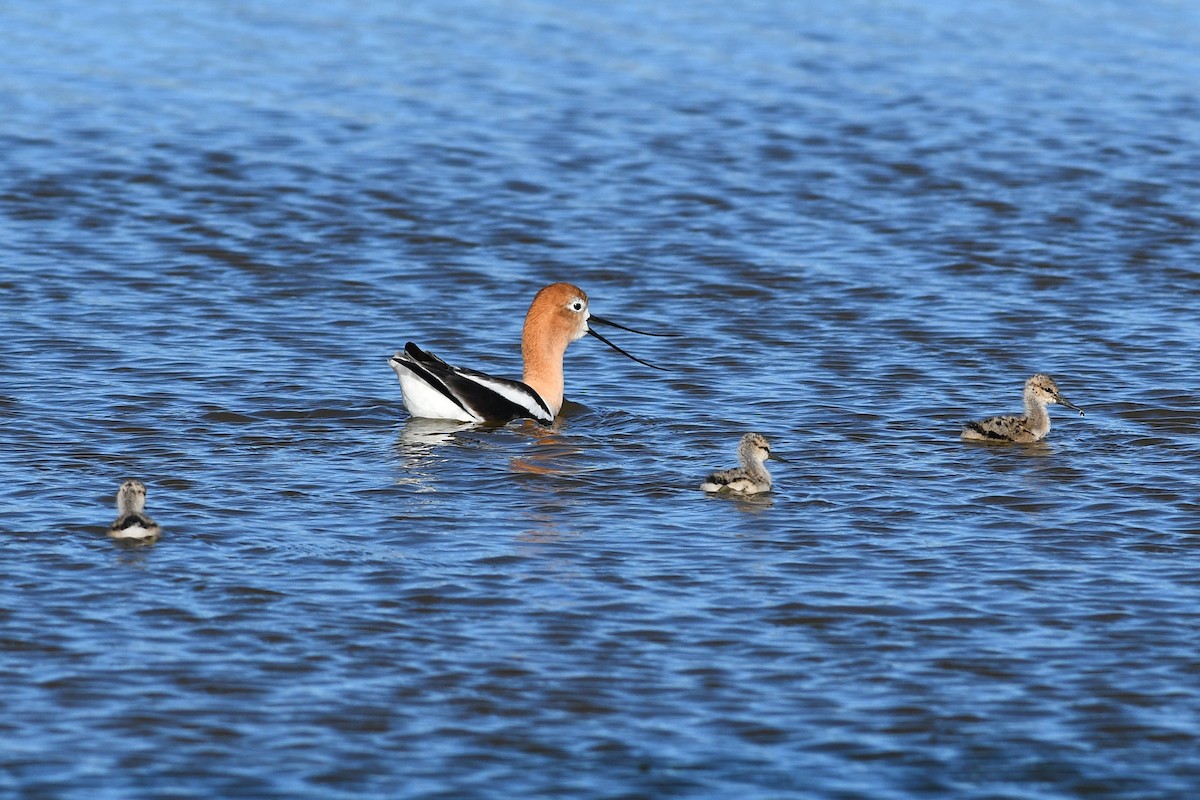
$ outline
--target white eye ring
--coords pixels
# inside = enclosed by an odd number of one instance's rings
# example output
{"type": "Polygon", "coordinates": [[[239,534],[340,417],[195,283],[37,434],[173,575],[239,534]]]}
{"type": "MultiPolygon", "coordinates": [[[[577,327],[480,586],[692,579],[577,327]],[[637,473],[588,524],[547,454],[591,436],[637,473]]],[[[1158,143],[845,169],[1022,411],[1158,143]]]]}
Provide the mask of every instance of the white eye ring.
{"type": "Polygon", "coordinates": [[[579,299],[575,299],[567,305],[569,309],[575,312],[580,312],[584,309],[585,305],[583,301],[579,299]]]}

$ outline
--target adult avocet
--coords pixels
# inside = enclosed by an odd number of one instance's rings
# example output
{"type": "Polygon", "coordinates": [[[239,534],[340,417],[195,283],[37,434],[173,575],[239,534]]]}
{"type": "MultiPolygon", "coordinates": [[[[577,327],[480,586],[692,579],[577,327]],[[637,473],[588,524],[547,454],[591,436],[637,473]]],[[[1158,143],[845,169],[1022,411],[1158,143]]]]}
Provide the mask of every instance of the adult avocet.
{"type": "Polygon", "coordinates": [[[980,421],[967,422],[960,438],[974,440],[1007,441],[1026,443],[1039,441],[1047,435],[1051,426],[1047,405],[1057,403],[1077,411],[1084,417],[1084,411],[1070,402],[1063,396],[1050,376],[1039,373],[1026,380],[1024,391],[1025,415],[996,416],[980,421]]]}
{"type": "Polygon", "coordinates": [[[590,328],[589,320],[643,335],[670,335],[645,333],[590,314],[587,295],[579,288],[567,283],[555,283],[542,288],[535,296],[526,315],[522,335],[523,381],[515,381],[452,365],[410,342],[388,360],[399,379],[405,406],[413,417],[453,420],[467,422],[506,422],[515,418],[530,418],[546,424],[552,423],[562,407],[564,389],[563,358],[567,345],[587,334],[591,334],[622,354],[647,366],[661,369],[626,352],[590,328]]]}
{"type": "Polygon", "coordinates": [[[109,527],[108,533],[113,538],[151,542],[157,539],[161,532],[160,526],[144,513],[147,491],[143,481],[130,479],[122,483],[117,494],[118,517],[109,527]]]}
{"type": "Polygon", "coordinates": [[[739,467],[711,473],[700,488],[707,492],[716,492],[725,491],[738,494],[754,494],[770,491],[772,484],[772,479],[765,466],[765,460],[771,456],[770,446],[766,438],[759,433],[747,433],[741,438],[738,449],[739,467]]]}

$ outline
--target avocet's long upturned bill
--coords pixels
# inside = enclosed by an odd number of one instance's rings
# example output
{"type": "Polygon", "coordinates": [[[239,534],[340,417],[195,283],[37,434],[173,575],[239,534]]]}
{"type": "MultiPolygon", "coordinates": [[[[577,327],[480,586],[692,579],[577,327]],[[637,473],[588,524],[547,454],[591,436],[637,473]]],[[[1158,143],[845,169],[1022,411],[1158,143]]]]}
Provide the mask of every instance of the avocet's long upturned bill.
{"type": "Polygon", "coordinates": [[[550,424],[563,406],[563,357],[568,345],[588,333],[629,358],[656,369],[661,369],[626,352],[590,328],[589,320],[643,335],[671,335],[650,334],[608,321],[590,313],[587,295],[578,287],[565,283],[555,283],[541,289],[534,298],[525,319],[522,337],[523,381],[494,377],[478,371],[454,366],[410,343],[388,360],[400,380],[404,404],[412,416],[470,422],[504,422],[517,418],[529,418],[550,424]]]}
{"type": "Polygon", "coordinates": [[[1025,414],[993,417],[979,421],[967,422],[961,434],[962,439],[1027,443],[1039,441],[1047,435],[1050,429],[1050,418],[1046,405],[1058,403],[1079,412],[1079,416],[1084,416],[1084,411],[1066,399],[1050,376],[1039,373],[1026,380],[1024,391],[1025,414]]]}

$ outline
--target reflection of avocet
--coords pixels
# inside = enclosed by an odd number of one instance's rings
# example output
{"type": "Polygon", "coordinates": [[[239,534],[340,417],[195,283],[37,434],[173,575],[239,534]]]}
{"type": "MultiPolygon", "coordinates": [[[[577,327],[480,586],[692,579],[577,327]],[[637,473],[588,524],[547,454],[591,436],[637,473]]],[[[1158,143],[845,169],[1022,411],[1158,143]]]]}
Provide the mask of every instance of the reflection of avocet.
{"type": "Polygon", "coordinates": [[[589,328],[589,320],[637,333],[643,333],[589,314],[587,295],[578,287],[565,283],[554,283],[537,292],[526,315],[522,337],[523,381],[515,381],[452,365],[410,343],[388,360],[400,380],[404,404],[412,416],[473,422],[506,422],[515,418],[530,418],[546,424],[552,423],[562,407],[564,386],[563,357],[568,345],[586,334],[591,334],[629,358],[652,367],[659,368],[631,355],[589,328]]]}
{"type": "Polygon", "coordinates": [[[1026,443],[1039,441],[1047,435],[1051,427],[1047,405],[1057,403],[1077,411],[1084,417],[1084,411],[1067,400],[1060,392],[1054,381],[1047,375],[1038,373],[1026,381],[1024,389],[1025,415],[996,416],[980,421],[968,422],[962,431],[961,438],[975,440],[1008,441],[1026,443]]]}
{"type": "Polygon", "coordinates": [[[772,479],[765,466],[765,460],[771,456],[770,445],[765,437],[756,433],[746,433],[740,441],[738,451],[740,466],[732,469],[711,473],[700,488],[707,492],[727,492],[747,495],[770,491],[772,484],[772,479]]]}
{"type": "Polygon", "coordinates": [[[456,433],[475,427],[473,423],[457,422],[452,420],[412,417],[405,421],[399,432],[399,443],[414,453],[429,453],[434,447],[450,442],[456,433]]]}
{"type": "Polygon", "coordinates": [[[467,423],[448,420],[411,417],[401,425],[396,446],[401,465],[404,471],[402,476],[396,479],[397,485],[411,485],[423,492],[437,491],[432,484],[433,478],[426,470],[434,460],[434,452],[438,447],[453,443],[456,434],[475,427],[475,423],[467,423]]]}
{"type": "Polygon", "coordinates": [[[109,527],[108,533],[112,538],[150,542],[157,540],[161,532],[160,526],[144,513],[147,492],[146,487],[141,481],[131,479],[122,483],[117,494],[118,517],[109,527]]]}

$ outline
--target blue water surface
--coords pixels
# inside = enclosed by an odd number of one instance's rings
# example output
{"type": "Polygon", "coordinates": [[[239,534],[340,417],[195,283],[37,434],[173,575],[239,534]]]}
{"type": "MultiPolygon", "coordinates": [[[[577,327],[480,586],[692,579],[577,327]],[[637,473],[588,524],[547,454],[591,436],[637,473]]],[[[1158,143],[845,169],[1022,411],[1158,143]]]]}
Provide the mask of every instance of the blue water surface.
{"type": "Polygon", "coordinates": [[[683,3],[516,2],[103,2],[0,3],[0,647],[0,796],[25,798],[724,797],[1184,798],[1200,792],[1200,499],[1200,6],[1182,1],[683,3]],[[584,339],[566,353],[567,408],[555,426],[460,427],[408,418],[386,358],[410,339],[453,362],[519,378],[521,318],[537,288],[560,279],[583,287],[595,314],[678,338],[612,334],[625,349],[670,369],[659,374],[584,339]],[[1048,439],[1029,446],[977,446],[958,440],[963,420],[1019,410],[1024,380],[1047,371],[1086,417],[1055,407],[1048,439]],[[704,474],[733,463],[737,438],[753,429],[781,456],[771,494],[743,501],[699,492],[704,474]],[[123,478],[142,478],[164,537],[154,546],[122,547],[104,534],[123,478]]]}

